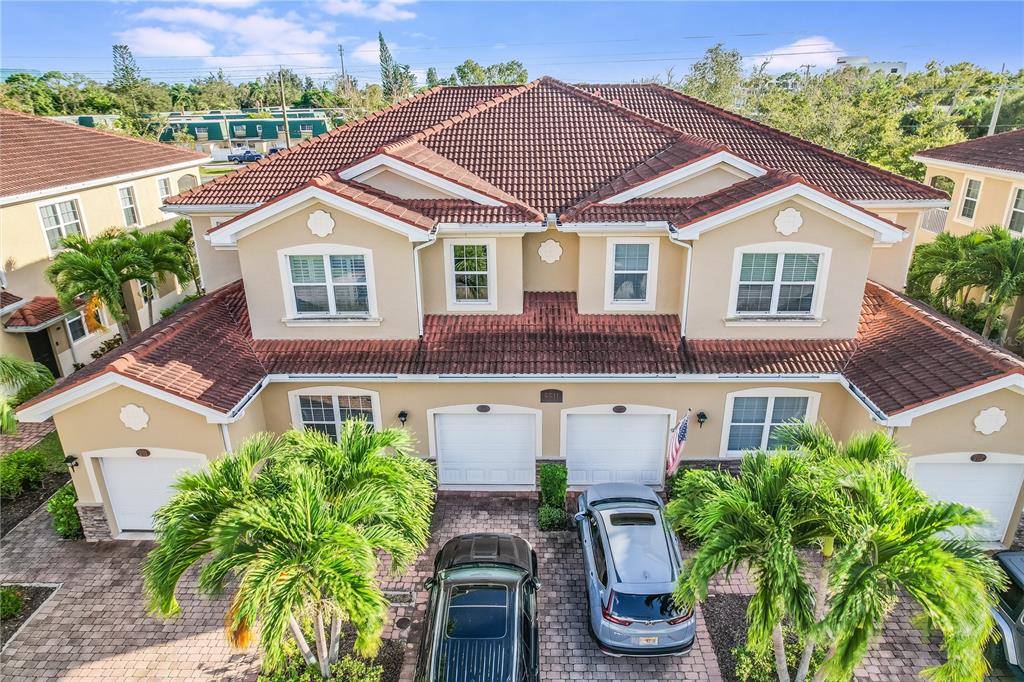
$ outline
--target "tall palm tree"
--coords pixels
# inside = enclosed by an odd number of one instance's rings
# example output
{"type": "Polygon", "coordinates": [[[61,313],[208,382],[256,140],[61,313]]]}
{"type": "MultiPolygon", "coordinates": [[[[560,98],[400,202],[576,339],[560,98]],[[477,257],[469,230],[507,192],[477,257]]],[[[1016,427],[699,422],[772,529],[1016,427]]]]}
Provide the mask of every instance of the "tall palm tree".
{"type": "Polygon", "coordinates": [[[61,240],[62,251],[57,254],[45,273],[48,280],[54,287],[62,307],[69,310],[74,308],[83,297],[93,309],[101,304],[107,307],[116,322],[123,339],[130,338],[130,331],[126,323],[128,316],[124,293],[124,285],[133,280],[138,280],[154,284],[151,264],[144,253],[121,235],[114,232],[107,232],[91,240],[81,235],[70,235],[61,240]]]}
{"type": "Polygon", "coordinates": [[[371,656],[378,648],[388,606],[376,581],[379,551],[392,556],[392,571],[401,570],[426,546],[432,509],[434,475],[429,463],[409,455],[410,439],[404,430],[375,431],[363,421],[351,421],[344,426],[338,443],[319,433],[260,434],[247,440],[235,453],[211,462],[208,471],[184,474],[176,484],[177,495],[155,515],[158,544],[143,564],[144,583],[152,613],[168,616],[180,611],[174,593],[184,572],[205,560],[199,573],[199,588],[205,594],[222,594],[230,577],[239,578],[224,622],[232,643],[244,647],[258,623],[266,664],[273,669],[283,663],[285,637],[292,636],[308,665],[317,667],[326,679],[338,656],[342,621],[350,621],[356,629],[355,650],[371,656]],[[313,631],[312,644],[304,633],[313,631]]]}
{"type": "Polygon", "coordinates": [[[14,412],[14,401],[9,392],[16,394],[25,387],[36,385],[44,388],[53,383],[53,378],[50,372],[46,367],[39,363],[24,360],[8,355],[0,355],[0,387],[6,390],[0,392],[0,434],[11,435],[17,433],[17,422],[14,412]]]}
{"type": "Polygon", "coordinates": [[[985,323],[982,334],[986,339],[990,336],[995,321],[1018,296],[1024,295],[1024,239],[1014,237],[1006,228],[994,224],[981,232],[987,237],[978,246],[977,255],[972,264],[972,274],[979,285],[984,287],[986,292],[986,312],[985,323]]]}
{"type": "Polygon", "coordinates": [[[174,276],[181,282],[187,282],[190,275],[187,269],[188,254],[185,250],[169,231],[144,232],[140,230],[126,232],[125,238],[144,255],[149,264],[149,278],[143,281],[152,283],[151,294],[146,301],[150,327],[155,323],[153,304],[157,287],[165,282],[168,276],[174,276]]]}
{"type": "Polygon", "coordinates": [[[195,247],[194,236],[189,218],[180,218],[166,231],[185,251],[185,268],[188,274],[187,279],[181,280],[183,284],[193,283],[197,293],[202,293],[202,286],[195,247]]]}
{"type": "Polygon", "coordinates": [[[959,313],[961,307],[977,284],[973,275],[974,265],[980,244],[986,240],[982,232],[973,232],[963,235],[940,233],[934,241],[917,247],[907,276],[908,292],[919,298],[939,302],[939,307],[959,313]]]}

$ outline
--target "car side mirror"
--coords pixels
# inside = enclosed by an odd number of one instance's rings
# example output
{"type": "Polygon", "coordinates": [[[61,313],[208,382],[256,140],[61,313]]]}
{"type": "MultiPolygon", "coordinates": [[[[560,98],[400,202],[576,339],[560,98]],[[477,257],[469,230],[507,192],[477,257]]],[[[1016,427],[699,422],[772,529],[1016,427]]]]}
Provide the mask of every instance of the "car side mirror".
{"type": "Polygon", "coordinates": [[[575,514],[573,518],[577,523],[581,523],[587,518],[588,514],[584,511],[580,511],[575,514]]]}
{"type": "Polygon", "coordinates": [[[432,590],[436,583],[435,577],[428,577],[424,582],[423,586],[427,590],[432,590]]]}
{"type": "Polygon", "coordinates": [[[533,591],[536,592],[540,590],[542,586],[542,581],[538,578],[531,578],[528,584],[533,591]]]}

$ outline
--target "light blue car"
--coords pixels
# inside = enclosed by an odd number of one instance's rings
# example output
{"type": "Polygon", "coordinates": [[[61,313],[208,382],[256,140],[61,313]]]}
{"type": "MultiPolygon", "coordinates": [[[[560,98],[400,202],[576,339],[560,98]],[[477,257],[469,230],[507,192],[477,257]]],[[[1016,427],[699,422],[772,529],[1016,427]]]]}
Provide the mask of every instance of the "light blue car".
{"type": "Polygon", "coordinates": [[[579,512],[574,516],[580,536],[585,565],[590,633],[604,653],[614,656],[677,656],[689,653],[695,640],[696,619],[692,610],[676,608],[671,596],[681,569],[682,561],[676,538],[663,519],[664,506],[659,497],[646,485],[613,483],[596,485],[586,489],[578,498],[579,512]]]}

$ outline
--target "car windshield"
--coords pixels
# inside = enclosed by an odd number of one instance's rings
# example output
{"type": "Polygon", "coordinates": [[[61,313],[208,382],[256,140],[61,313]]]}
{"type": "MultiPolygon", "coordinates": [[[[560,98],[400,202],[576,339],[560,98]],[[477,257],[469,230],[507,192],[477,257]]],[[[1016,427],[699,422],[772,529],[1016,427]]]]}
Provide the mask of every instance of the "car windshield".
{"type": "Polygon", "coordinates": [[[670,594],[638,595],[614,592],[609,611],[614,616],[630,620],[641,621],[658,621],[671,619],[683,613],[683,610],[677,608],[670,594]]]}
{"type": "Polygon", "coordinates": [[[459,585],[452,588],[449,598],[445,635],[450,639],[499,639],[505,637],[507,625],[507,613],[509,606],[509,590],[503,585],[459,585]]]}

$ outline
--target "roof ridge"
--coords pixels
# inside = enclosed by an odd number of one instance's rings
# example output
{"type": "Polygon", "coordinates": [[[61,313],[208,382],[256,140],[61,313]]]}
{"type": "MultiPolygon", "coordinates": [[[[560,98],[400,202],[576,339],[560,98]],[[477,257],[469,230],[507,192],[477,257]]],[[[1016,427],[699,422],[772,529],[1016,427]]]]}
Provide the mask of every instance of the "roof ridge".
{"type": "MultiPolygon", "coordinates": [[[[1024,128],[1020,128],[975,138],[968,139],[942,146],[916,152],[915,155],[933,158],[929,156],[929,152],[936,152],[955,148],[966,147],[979,143],[991,141],[994,138],[1018,134],[1024,134],[1024,128]]],[[[935,159],[940,161],[944,159],[939,158],[935,159]]]]}
{"type": "Polygon", "coordinates": [[[524,84],[479,103],[433,125],[411,134],[406,138],[396,141],[400,143],[406,139],[418,142],[443,130],[450,128],[467,119],[489,110],[509,100],[533,89],[538,86],[543,79],[537,79],[528,83],[524,84]]]}

